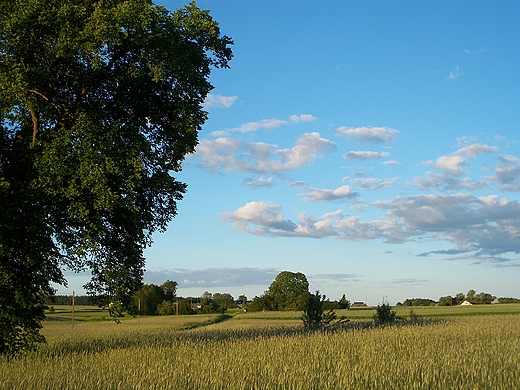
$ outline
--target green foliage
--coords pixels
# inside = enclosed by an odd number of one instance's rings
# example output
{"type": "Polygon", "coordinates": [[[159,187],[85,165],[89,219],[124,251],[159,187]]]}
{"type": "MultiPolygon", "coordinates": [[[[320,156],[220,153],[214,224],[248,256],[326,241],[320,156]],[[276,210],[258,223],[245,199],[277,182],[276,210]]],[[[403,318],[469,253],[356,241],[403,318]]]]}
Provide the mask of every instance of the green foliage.
{"type": "Polygon", "coordinates": [[[505,297],[501,297],[499,298],[498,299],[499,303],[503,304],[504,303],[520,303],[520,299],[519,298],[505,297]]]}
{"type": "Polygon", "coordinates": [[[404,306],[431,306],[436,304],[435,300],[424,298],[414,298],[410,299],[406,299],[402,304],[404,306]]]}
{"type": "Polygon", "coordinates": [[[136,305],[140,299],[140,314],[145,315],[153,315],[158,313],[158,305],[162,303],[165,300],[164,291],[162,288],[154,284],[144,284],[134,295],[135,303],[136,305]]]}
{"type": "Polygon", "coordinates": [[[389,324],[395,322],[396,312],[391,310],[391,306],[387,303],[383,303],[383,304],[377,306],[376,311],[376,312],[373,317],[375,323],[378,324],[389,324]]]}
{"type": "Polygon", "coordinates": [[[230,38],[221,35],[218,25],[207,12],[199,9],[192,3],[172,13],[148,0],[112,1],[38,0],[16,1],[0,1],[0,197],[2,204],[0,215],[0,354],[13,354],[43,340],[38,333],[44,314],[36,307],[54,293],[50,283],[66,284],[61,267],[74,271],[91,270],[93,279],[84,287],[103,304],[117,301],[123,311],[132,309],[132,294],[140,287],[144,268],[143,250],[150,245],[153,232],[163,231],[177,212],[177,203],[186,191],[186,185],[171,175],[180,170],[185,155],[196,150],[198,132],[208,116],[201,105],[212,87],[208,80],[212,68],[226,68],[232,56],[230,38]]]}
{"type": "Polygon", "coordinates": [[[347,301],[346,297],[344,293],[342,297],[338,302],[338,308],[341,309],[350,309],[351,305],[351,303],[348,299],[347,301]]]}
{"type": "Polygon", "coordinates": [[[157,313],[160,315],[175,315],[177,311],[177,307],[176,302],[174,302],[167,300],[162,301],[157,307],[157,313]]]}
{"type": "Polygon", "coordinates": [[[309,295],[309,284],[305,275],[299,272],[295,273],[287,271],[283,271],[277,275],[266,293],[273,301],[276,310],[303,310],[306,304],[307,299],[309,295]]]}
{"type": "MultiPolygon", "coordinates": [[[[48,298],[47,304],[64,305],[72,305],[72,295],[53,295],[48,298]]],[[[85,295],[74,296],[74,304],[80,306],[91,306],[96,305],[94,301],[91,296],[85,295]]]]}
{"type": "Polygon", "coordinates": [[[336,313],[331,309],[326,312],[324,310],[324,305],[326,297],[325,295],[321,296],[317,290],[315,294],[309,294],[306,303],[303,314],[301,318],[302,322],[305,327],[318,327],[324,325],[328,325],[337,318],[336,313]]]}
{"type": "Polygon", "coordinates": [[[177,282],[169,280],[165,281],[160,287],[163,291],[163,294],[164,300],[172,301],[175,299],[176,295],[176,291],[178,284],[177,282]]]}
{"type": "Polygon", "coordinates": [[[456,295],[453,304],[456,305],[457,305],[463,302],[465,298],[465,297],[463,293],[459,293],[457,294],[456,295]]]}
{"type": "Polygon", "coordinates": [[[228,293],[220,294],[222,293],[217,293],[213,294],[206,291],[202,295],[200,303],[201,307],[199,309],[201,313],[208,314],[221,313],[221,314],[225,313],[228,308],[232,308],[236,306],[234,302],[234,298],[228,293]]]}
{"type": "Polygon", "coordinates": [[[213,295],[213,299],[217,304],[219,307],[227,309],[235,308],[236,306],[235,301],[232,295],[228,293],[214,293],[213,295]]]}
{"type": "Polygon", "coordinates": [[[192,315],[196,313],[192,308],[190,299],[180,298],[177,300],[178,304],[178,311],[179,315],[192,315]]]}
{"type": "Polygon", "coordinates": [[[447,296],[439,298],[439,306],[459,305],[465,300],[466,300],[473,304],[489,304],[493,301],[493,297],[491,294],[483,292],[477,294],[475,290],[471,289],[465,296],[463,293],[458,293],[454,298],[451,296],[447,296]]]}
{"type": "Polygon", "coordinates": [[[264,311],[270,311],[275,310],[275,303],[273,299],[268,295],[264,294],[260,296],[255,296],[248,308],[250,312],[251,311],[253,312],[264,311]]]}

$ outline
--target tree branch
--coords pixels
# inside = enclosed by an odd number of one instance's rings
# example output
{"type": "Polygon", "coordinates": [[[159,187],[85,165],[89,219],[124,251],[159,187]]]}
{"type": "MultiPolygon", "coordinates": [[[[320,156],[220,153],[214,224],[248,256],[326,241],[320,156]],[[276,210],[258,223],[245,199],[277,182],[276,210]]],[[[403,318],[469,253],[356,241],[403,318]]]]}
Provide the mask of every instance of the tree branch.
{"type": "Polygon", "coordinates": [[[33,124],[32,143],[34,144],[38,130],[38,114],[32,109],[31,108],[30,113],[33,124]]]}

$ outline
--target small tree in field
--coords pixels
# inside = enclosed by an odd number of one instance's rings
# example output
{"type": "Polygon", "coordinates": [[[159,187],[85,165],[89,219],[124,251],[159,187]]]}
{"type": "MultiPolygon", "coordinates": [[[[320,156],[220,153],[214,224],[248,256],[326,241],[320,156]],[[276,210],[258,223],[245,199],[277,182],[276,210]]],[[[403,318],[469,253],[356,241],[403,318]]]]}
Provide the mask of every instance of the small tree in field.
{"type": "Polygon", "coordinates": [[[346,297],[344,293],[338,304],[339,309],[350,309],[351,305],[351,303],[348,299],[347,301],[346,297]]]}
{"type": "Polygon", "coordinates": [[[374,322],[377,324],[386,324],[393,323],[395,320],[396,312],[391,310],[391,306],[387,303],[383,303],[382,305],[378,305],[376,309],[376,314],[374,314],[374,322]]]}
{"type": "Polygon", "coordinates": [[[326,298],[326,295],[321,296],[317,290],[314,295],[310,294],[306,301],[306,304],[304,309],[304,313],[301,318],[305,327],[316,327],[322,325],[327,325],[336,319],[336,313],[332,309],[324,313],[323,304],[326,298]]]}

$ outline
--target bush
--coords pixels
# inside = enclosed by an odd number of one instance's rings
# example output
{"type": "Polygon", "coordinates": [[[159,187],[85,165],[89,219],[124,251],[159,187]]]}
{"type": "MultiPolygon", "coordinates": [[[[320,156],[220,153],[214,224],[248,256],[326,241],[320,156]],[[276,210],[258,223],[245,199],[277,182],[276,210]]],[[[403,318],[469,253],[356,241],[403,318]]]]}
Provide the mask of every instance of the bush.
{"type": "Polygon", "coordinates": [[[314,295],[310,294],[307,299],[305,304],[304,313],[301,318],[305,327],[316,327],[322,325],[327,325],[336,319],[336,314],[331,308],[328,312],[324,313],[324,307],[325,295],[321,296],[317,290],[314,295]]]}
{"type": "Polygon", "coordinates": [[[374,322],[377,324],[386,324],[395,322],[396,312],[391,310],[391,306],[387,303],[383,303],[382,305],[378,305],[376,309],[376,314],[374,314],[374,322]]]}

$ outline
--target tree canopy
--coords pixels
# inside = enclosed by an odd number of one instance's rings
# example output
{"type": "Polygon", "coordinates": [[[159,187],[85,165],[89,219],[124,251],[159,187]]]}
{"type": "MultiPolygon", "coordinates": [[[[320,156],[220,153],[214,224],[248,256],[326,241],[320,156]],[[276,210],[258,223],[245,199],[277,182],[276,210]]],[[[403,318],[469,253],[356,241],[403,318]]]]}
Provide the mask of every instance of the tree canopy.
{"type": "Polygon", "coordinates": [[[303,310],[306,304],[307,299],[309,295],[309,284],[305,275],[299,272],[295,273],[287,271],[280,272],[264,294],[259,297],[255,297],[251,303],[250,310],[254,311],[265,310],[303,310]]]}
{"type": "Polygon", "coordinates": [[[153,232],[164,230],[177,211],[176,202],[182,199],[187,186],[173,177],[181,168],[185,155],[194,151],[198,141],[197,134],[208,115],[201,106],[212,87],[208,79],[212,68],[227,68],[232,55],[230,37],[221,36],[218,25],[209,14],[192,3],[173,13],[147,0],[3,0],[0,6],[0,354],[14,354],[43,339],[38,333],[44,316],[40,305],[52,291],[51,283],[67,284],[62,270],[92,270],[92,280],[85,286],[89,294],[119,301],[126,311],[133,305],[132,293],[140,287],[144,268],[143,250],[150,245],[153,232]]]}

